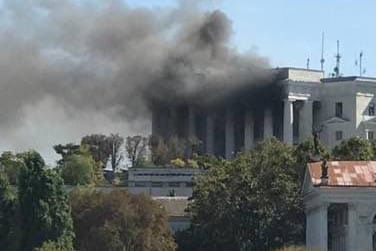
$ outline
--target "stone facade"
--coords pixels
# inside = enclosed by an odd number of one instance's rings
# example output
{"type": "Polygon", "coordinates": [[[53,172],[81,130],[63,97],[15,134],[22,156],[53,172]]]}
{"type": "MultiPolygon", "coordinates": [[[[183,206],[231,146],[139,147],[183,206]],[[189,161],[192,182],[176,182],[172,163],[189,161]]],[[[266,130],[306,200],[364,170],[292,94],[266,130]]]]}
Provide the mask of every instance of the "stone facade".
{"type": "Polygon", "coordinates": [[[277,100],[260,102],[256,105],[235,105],[231,103],[220,108],[204,108],[189,104],[187,108],[166,107],[155,109],[153,113],[153,135],[166,138],[176,135],[181,138],[197,138],[202,144],[202,151],[210,154],[221,155],[229,159],[237,152],[250,149],[259,141],[268,137],[274,136],[289,144],[298,143],[311,136],[313,131],[319,132],[320,140],[329,147],[333,147],[344,139],[357,136],[373,139],[376,135],[375,99],[376,89],[376,78],[352,77],[324,78],[323,72],[311,70],[288,68],[275,69],[280,73],[276,85],[282,87],[280,95],[277,100]]]}

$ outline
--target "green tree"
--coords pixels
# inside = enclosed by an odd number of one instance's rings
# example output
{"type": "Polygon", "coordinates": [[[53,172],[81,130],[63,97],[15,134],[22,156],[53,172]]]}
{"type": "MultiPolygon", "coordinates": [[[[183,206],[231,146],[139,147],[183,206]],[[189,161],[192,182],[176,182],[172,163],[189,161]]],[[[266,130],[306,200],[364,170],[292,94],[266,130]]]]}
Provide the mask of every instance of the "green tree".
{"type": "Polygon", "coordinates": [[[16,220],[15,216],[16,212],[16,198],[13,192],[10,187],[7,176],[4,174],[0,173],[0,250],[11,250],[12,244],[15,240],[15,230],[16,220]]]}
{"type": "Polygon", "coordinates": [[[75,248],[82,251],[100,251],[104,250],[121,251],[145,251],[149,250],[158,251],[170,251],[175,250],[175,244],[168,227],[165,211],[154,201],[143,195],[132,195],[125,191],[121,191],[117,190],[110,193],[105,193],[93,190],[74,190],[71,195],[72,214],[73,218],[76,237],[75,248]]]}
{"type": "Polygon", "coordinates": [[[8,151],[1,153],[0,160],[0,171],[5,173],[8,177],[9,181],[10,184],[15,185],[17,184],[17,181],[20,171],[24,166],[22,159],[20,156],[9,151],[8,151]]]}
{"type": "Polygon", "coordinates": [[[359,137],[354,137],[347,140],[342,141],[340,144],[335,147],[334,148],[332,152],[333,157],[338,160],[370,160],[374,159],[374,155],[373,148],[372,144],[366,139],[359,137]]]}
{"type": "Polygon", "coordinates": [[[70,144],[62,145],[63,144],[56,145],[53,147],[56,153],[62,156],[60,160],[58,160],[58,164],[60,167],[64,165],[64,160],[65,162],[66,158],[74,154],[80,154],[81,148],[80,150],[80,145],[72,144],[74,143],[68,143],[70,144]]]}
{"type": "Polygon", "coordinates": [[[96,178],[95,174],[96,164],[92,157],[85,155],[74,154],[68,157],[67,157],[61,171],[61,174],[65,184],[74,185],[87,185],[96,183],[96,178]]]}
{"type": "Polygon", "coordinates": [[[19,180],[18,190],[19,208],[21,217],[20,222],[21,228],[23,233],[21,243],[21,250],[32,250],[42,245],[42,243],[48,240],[58,242],[70,249],[72,246],[72,240],[74,236],[73,231],[72,219],[70,213],[70,208],[68,202],[68,198],[63,185],[63,181],[55,170],[46,169],[43,159],[37,152],[32,151],[22,154],[26,168],[22,169],[19,180]]]}
{"type": "Polygon", "coordinates": [[[190,209],[193,217],[191,229],[182,235],[191,235],[193,239],[190,245],[185,244],[181,250],[203,250],[208,251],[235,250],[268,250],[280,247],[286,244],[297,243],[303,241],[304,223],[304,216],[302,202],[300,196],[300,183],[298,179],[299,175],[296,166],[296,160],[293,148],[282,143],[275,139],[271,139],[263,142],[250,152],[242,154],[232,161],[218,162],[216,168],[210,168],[206,175],[197,180],[190,209]]]}

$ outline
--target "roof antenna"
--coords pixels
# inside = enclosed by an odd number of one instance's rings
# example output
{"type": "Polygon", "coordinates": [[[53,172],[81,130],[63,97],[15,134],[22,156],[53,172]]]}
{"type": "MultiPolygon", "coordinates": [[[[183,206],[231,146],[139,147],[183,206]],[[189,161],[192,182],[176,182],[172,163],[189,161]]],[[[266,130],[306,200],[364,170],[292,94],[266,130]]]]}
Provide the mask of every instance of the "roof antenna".
{"type": "Polygon", "coordinates": [[[322,41],[321,56],[321,61],[320,59],[321,67],[321,71],[324,72],[324,65],[325,61],[324,56],[324,35],[325,35],[323,31],[322,33],[322,41]]]}
{"type": "Polygon", "coordinates": [[[307,70],[311,69],[310,68],[310,59],[308,56],[306,64],[307,70]]]}
{"type": "Polygon", "coordinates": [[[362,74],[366,72],[365,71],[362,67],[363,53],[363,51],[361,51],[359,55],[359,76],[362,77],[362,74]]]}
{"type": "Polygon", "coordinates": [[[340,43],[338,39],[337,42],[337,53],[335,57],[336,59],[336,65],[334,69],[334,76],[336,77],[340,77],[340,62],[341,56],[339,51],[340,49],[340,43]]]}

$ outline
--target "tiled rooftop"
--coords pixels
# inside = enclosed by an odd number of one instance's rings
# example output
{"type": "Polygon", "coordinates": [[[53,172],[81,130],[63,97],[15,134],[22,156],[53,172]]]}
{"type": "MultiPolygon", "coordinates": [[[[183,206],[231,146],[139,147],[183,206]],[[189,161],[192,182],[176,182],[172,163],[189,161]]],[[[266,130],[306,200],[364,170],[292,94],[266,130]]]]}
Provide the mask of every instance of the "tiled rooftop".
{"type": "MultiPolygon", "coordinates": [[[[328,181],[327,186],[351,186],[372,187],[376,187],[376,161],[328,161],[328,181]]],[[[321,166],[322,162],[314,162],[308,164],[308,168],[312,182],[314,186],[321,186],[321,174],[322,170],[321,166]]]]}

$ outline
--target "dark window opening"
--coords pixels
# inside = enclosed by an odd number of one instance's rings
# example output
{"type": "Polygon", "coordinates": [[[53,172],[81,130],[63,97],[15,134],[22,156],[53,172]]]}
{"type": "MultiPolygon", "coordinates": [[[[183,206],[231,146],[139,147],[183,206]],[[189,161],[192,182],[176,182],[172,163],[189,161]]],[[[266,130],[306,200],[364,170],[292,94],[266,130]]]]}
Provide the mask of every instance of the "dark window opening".
{"type": "Polygon", "coordinates": [[[368,109],[368,115],[371,116],[375,116],[375,104],[374,103],[370,103],[368,109]]]}
{"type": "Polygon", "coordinates": [[[337,102],[335,106],[335,115],[336,117],[340,117],[340,119],[343,115],[343,103],[341,102],[337,102]]]}
{"type": "Polygon", "coordinates": [[[367,132],[368,136],[367,134],[368,140],[374,140],[374,132],[373,131],[369,131],[367,132]]]}
{"type": "Polygon", "coordinates": [[[343,132],[341,131],[336,131],[335,136],[337,141],[344,139],[343,138],[343,132]]]}

